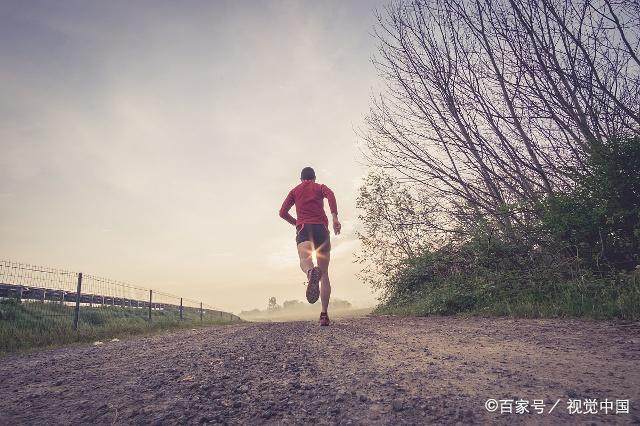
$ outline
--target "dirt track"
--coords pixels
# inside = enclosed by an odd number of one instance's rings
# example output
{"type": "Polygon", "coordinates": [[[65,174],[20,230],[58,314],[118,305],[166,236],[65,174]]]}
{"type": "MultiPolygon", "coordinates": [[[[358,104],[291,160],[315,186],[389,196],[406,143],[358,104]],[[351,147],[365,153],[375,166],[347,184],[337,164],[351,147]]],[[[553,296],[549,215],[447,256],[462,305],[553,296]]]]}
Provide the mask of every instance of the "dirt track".
{"type": "Polygon", "coordinates": [[[623,423],[640,421],[640,326],[586,321],[437,318],[380,318],[340,319],[327,329],[310,322],[250,323],[170,333],[93,346],[71,347],[23,355],[13,355],[0,359],[0,424],[102,423],[150,423],[345,423],[364,424],[490,422],[508,423],[526,421],[546,423],[600,421],[623,423]],[[567,413],[568,398],[630,399],[630,414],[588,415],[567,413]],[[514,414],[488,413],[484,407],[486,399],[543,399],[546,405],[544,414],[514,414]],[[561,400],[551,414],[546,413],[557,400],[561,400]]]}

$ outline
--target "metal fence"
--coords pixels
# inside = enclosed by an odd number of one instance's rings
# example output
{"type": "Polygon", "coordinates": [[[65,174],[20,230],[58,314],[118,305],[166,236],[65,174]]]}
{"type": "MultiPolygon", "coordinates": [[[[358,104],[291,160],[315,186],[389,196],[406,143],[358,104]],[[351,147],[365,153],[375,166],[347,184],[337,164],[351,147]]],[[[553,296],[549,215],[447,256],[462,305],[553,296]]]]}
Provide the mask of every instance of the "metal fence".
{"type": "Polygon", "coordinates": [[[62,324],[71,325],[77,330],[87,327],[95,327],[107,323],[118,322],[124,324],[145,321],[150,323],[175,321],[210,322],[222,321],[229,322],[240,321],[239,317],[231,313],[218,310],[200,301],[181,297],[83,273],[0,260],[0,303],[5,306],[0,311],[0,320],[32,323],[39,320],[54,320],[62,324]]]}

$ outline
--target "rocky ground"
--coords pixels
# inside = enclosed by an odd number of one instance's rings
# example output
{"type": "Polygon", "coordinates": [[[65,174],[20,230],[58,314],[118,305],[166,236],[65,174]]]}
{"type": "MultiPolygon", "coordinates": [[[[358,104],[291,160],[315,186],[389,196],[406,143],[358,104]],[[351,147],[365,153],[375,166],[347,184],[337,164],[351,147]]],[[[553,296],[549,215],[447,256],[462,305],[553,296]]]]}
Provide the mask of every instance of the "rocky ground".
{"type": "Polygon", "coordinates": [[[529,320],[439,317],[419,318],[368,317],[337,320],[330,328],[320,328],[314,322],[246,323],[132,338],[99,346],[76,346],[0,358],[0,424],[158,424],[189,423],[276,424],[294,423],[393,424],[516,422],[555,423],[613,422],[627,423],[640,422],[640,325],[576,320],[529,320]],[[596,399],[598,414],[568,414],[568,400],[581,400],[596,399]],[[513,414],[486,411],[485,402],[492,397],[505,409],[512,405],[513,414]],[[616,413],[616,400],[630,400],[629,414],[616,413]],[[527,400],[529,414],[515,414],[517,400],[527,400]],[[538,415],[532,401],[544,400],[543,413],[538,415]],[[604,415],[605,399],[612,402],[613,409],[604,415]]]}

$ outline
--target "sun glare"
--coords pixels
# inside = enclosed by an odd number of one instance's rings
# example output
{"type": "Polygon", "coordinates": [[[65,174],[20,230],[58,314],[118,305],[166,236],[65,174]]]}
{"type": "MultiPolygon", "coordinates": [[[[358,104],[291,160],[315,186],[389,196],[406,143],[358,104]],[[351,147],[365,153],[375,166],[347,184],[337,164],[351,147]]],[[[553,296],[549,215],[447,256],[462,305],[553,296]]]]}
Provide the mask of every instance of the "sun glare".
{"type": "Polygon", "coordinates": [[[316,252],[314,249],[312,252],[312,261],[315,263],[313,264],[317,263],[317,257],[316,252]]]}

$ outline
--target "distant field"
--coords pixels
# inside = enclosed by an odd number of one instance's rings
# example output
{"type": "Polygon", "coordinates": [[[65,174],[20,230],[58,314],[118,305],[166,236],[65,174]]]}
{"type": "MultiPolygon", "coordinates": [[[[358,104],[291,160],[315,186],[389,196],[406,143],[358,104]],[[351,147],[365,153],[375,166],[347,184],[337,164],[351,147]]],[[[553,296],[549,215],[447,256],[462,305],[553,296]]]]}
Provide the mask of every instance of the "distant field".
{"type": "MultiPolygon", "coordinates": [[[[305,311],[281,312],[276,312],[272,314],[263,313],[259,315],[249,315],[241,316],[241,318],[248,321],[261,322],[276,322],[289,321],[312,320],[317,320],[319,316],[319,312],[303,310],[305,311]]],[[[349,318],[366,316],[372,312],[374,308],[370,307],[369,308],[349,309],[345,309],[329,310],[329,314],[330,318],[349,318]]]]}

